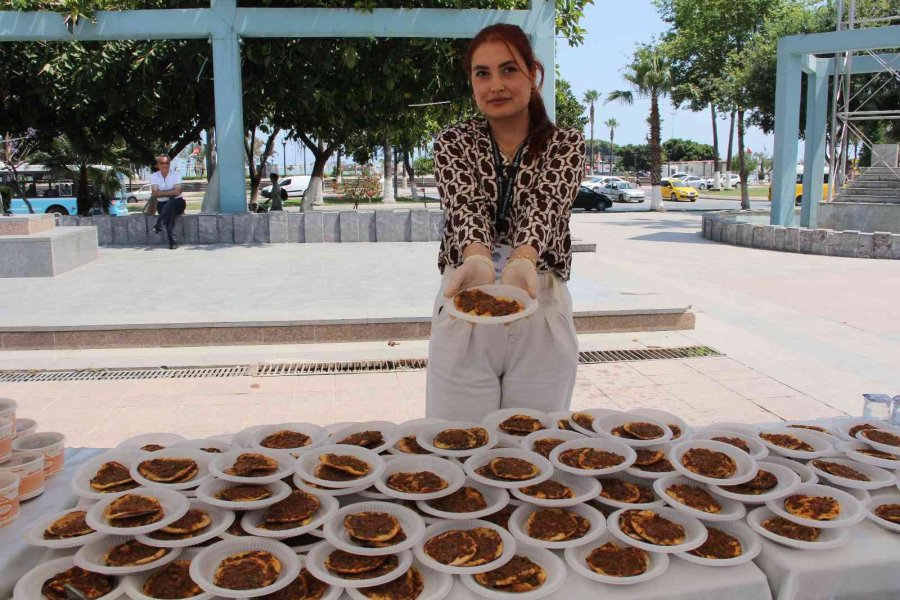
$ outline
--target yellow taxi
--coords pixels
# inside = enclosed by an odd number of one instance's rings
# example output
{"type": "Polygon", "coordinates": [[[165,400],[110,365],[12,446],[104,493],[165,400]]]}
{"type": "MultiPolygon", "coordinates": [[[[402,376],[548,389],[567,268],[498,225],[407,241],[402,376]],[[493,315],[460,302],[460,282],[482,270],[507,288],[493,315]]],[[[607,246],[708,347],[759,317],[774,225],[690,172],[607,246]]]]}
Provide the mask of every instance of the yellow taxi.
{"type": "MultiPolygon", "coordinates": [[[[796,177],[795,192],[795,205],[800,206],[802,202],[803,186],[803,172],[798,172],[796,177]]],[[[829,190],[829,174],[827,171],[824,175],[822,198],[823,201],[827,201],[829,190]]],[[[772,201],[772,190],[770,185],[768,192],[768,200],[772,201]]]]}
{"type": "Polygon", "coordinates": [[[681,181],[676,179],[664,179],[661,181],[662,191],[662,196],[664,200],[677,201],[684,201],[695,202],[699,195],[698,191],[691,186],[685,184],[681,181]]]}

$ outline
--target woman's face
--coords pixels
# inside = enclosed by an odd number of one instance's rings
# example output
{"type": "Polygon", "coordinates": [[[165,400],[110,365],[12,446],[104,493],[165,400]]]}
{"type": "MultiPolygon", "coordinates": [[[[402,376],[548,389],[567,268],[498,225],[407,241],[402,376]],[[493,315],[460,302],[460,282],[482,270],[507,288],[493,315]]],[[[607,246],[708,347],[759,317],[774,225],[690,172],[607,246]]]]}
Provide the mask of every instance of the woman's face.
{"type": "Polygon", "coordinates": [[[487,118],[494,119],[508,118],[526,110],[531,96],[533,84],[533,76],[524,70],[525,63],[520,54],[501,41],[490,41],[482,44],[475,50],[472,60],[471,82],[477,107],[487,118]]]}

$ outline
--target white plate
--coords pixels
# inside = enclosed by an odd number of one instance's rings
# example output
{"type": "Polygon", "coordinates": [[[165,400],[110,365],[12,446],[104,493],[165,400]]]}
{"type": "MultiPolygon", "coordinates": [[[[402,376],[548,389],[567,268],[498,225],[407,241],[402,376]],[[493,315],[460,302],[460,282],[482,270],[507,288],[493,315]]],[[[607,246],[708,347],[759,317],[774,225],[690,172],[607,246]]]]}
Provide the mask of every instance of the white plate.
{"type": "MultiPolygon", "coordinates": [[[[637,479],[644,480],[654,480],[669,476],[679,474],[673,469],[670,471],[656,472],[640,470],[634,463],[623,472],[637,479]]],[[[646,447],[640,449],[651,451],[661,450],[666,454],[665,458],[669,460],[669,452],[674,444],[668,443],[655,446],[646,447]]]]}
{"type": "MultiPolygon", "coordinates": [[[[157,600],[142,593],[144,583],[154,572],[140,572],[128,576],[124,578],[122,589],[125,594],[133,600],[157,600]]],[[[203,548],[190,548],[183,551],[179,558],[181,560],[192,560],[203,548]]],[[[186,600],[208,600],[214,596],[208,592],[201,593],[186,600]]]]}
{"type": "Polygon", "coordinates": [[[523,487],[536,484],[549,479],[553,473],[552,463],[536,453],[514,448],[503,449],[501,448],[482,452],[472,456],[464,462],[464,469],[467,475],[475,481],[485,485],[509,489],[523,487]],[[539,470],[539,474],[529,480],[515,481],[502,481],[489,479],[478,474],[474,471],[495,459],[505,457],[523,459],[535,465],[539,470]]]}
{"type": "Polygon", "coordinates": [[[798,461],[783,457],[770,455],[766,458],[764,462],[783,466],[795,472],[800,478],[800,483],[818,483],[818,476],[804,464],[798,461]]]}
{"type": "Polygon", "coordinates": [[[651,417],[626,413],[615,413],[602,417],[594,422],[594,430],[603,437],[615,440],[621,441],[630,446],[643,448],[662,444],[670,441],[672,436],[672,432],[664,422],[651,417]],[[631,439],[618,437],[612,434],[611,430],[630,422],[644,422],[655,425],[663,429],[663,436],[650,440],[631,439]]]}
{"type": "Polygon", "coordinates": [[[513,558],[517,550],[517,544],[515,539],[506,529],[484,520],[462,520],[460,521],[444,521],[431,525],[426,529],[419,542],[414,546],[413,551],[417,559],[430,568],[450,574],[469,575],[490,571],[503,565],[513,558]],[[497,532],[503,540],[503,550],[500,557],[484,565],[470,567],[445,565],[436,561],[425,552],[424,547],[429,540],[438,535],[452,530],[467,531],[476,528],[488,528],[497,532]]]}
{"type": "MultiPolygon", "coordinates": [[[[877,442],[869,439],[864,435],[867,431],[859,431],[856,436],[857,440],[867,444],[877,450],[894,454],[900,453],[900,446],[895,446],[888,444],[877,442]]],[[[896,435],[900,436],[900,430],[884,425],[878,428],[880,429],[896,435]]]]}
{"type": "MultiPolygon", "coordinates": [[[[370,487],[355,493],[366,500],[371,500],[386,501],[391,500],[392,497],[378,491],[375,487],[370,487]]],[[[385,458],[389,458],[387,455],[385,458]]]]}
{"type": "Polygon", "coordinates": [[[265,452],[270,450],[274,450],[288,453],[295,457],[317,446],[323,445],[327,442],[328,434],[323,427],[311,423],[295,422],[270,425],[256,430],[246,436],[252,447],[256,450],[265,452]],[[305,446],[297,448],[281,449],[274,449],[265,447],[261,445],[261,441],[266,437],[282,430],[287,430],[307,435],[310,439],[310,443],[305,446]]]}
{"type": "Polygon", "coordinates": [[[102,532],[98,531],[78,537],[55,540],[48,540],[43,538],[44,531],[54,522],[65,515],[74,512],[87,512],[89,507],[83,506],[66,510],[41,519],[37,524],[25,532],[24,541],[30,545],[55,549],[59,549],[72,548],[85,545],[103,538],[107,535],[102,532]]]}
{"type": "Polygon", "coordinates": [[[762,549],[762,544],[759,535],[742,522],[724,522],[711,524],[710,527],[715,528],[738,539],[742,548],[742,554],[738,557],[727,559],[710,559],[694,555],[687,552],[675,554],[681,559],[705,566],[718,567],[726,567],[735,566],[749,562],[759,555],[762,549]]]}
{"type": "MultiPolygon", "coordinates": [[[[415,600],[441,600],[449,594],[453,586],[453,577],[447,573],[443,573],[427,567],[423,565],[418,561],[414,561],[413,565],[420,573],[423,579],[424,587],[415,600]]],[[[354,600],[370,600],[360,590],[353,588],[348,588],[345,592],[354,600]]]]}
{"type": "Polygon", "coordinates": [[[274,493],[268,498],[250,502],[237,502],[221,500],[215,497],[218,492],[226,488],[240,484],[216,479],[212,479],[201,485],[196,492],[197,499],[209,505],[235,511],[244,511],[265,508],[287,497],[291,490],[290,486],[280,481],[264,485],[274,493]]]}
{"type": "Polygon", "coordinates": [[[778,427],[776,428],[768,429],[760,433],[790,435],[808,444],[815,449],[811,452],[806,452],[793,450],[776,445],[760,437],[760,439],[769,449],[777,455],[802,460],[807,460],[831,455],[834,451],[834,446],[826,437],[811,431],[793,428],[778,427]]]}
{"type": "MultiPolygon", "coordinates": [[[[19,579],[14,588],[13,595],[13,600],[42,600],[46,597],[41,592],[44,583],[50,578],[75,566],[74,555],[54,559],[41,563],[29,571],[19,579]]],[[[118,578],[111,592],[98,598],[97,600],[113,600],[118,599],[122,592],[122,579],[118,578]]]]}
{"type": "Polygon", "coordinates": [[[856,524],[864,519],[866,515],[864,506],[853,496],[834,487],[817,484],[801,484],[794,494],[798,494],[833,498],[841,504],[841,512],[836,518],[828,521],[821,521],[795,516],[786,511],[784,507],[785,498],[767,501],[765,506],[779,516],[799,524],[825,529],[841,528],[856,524]]]}
{"type": "Polygon", "coordinates": [[[900,493],[896,489],[891,491],[883,491],[873,495],[866,505],[866,512],[869,519],[884,528],[890,531],[900,533],[900,523],[894,523],[877,516],[874,512],[875,508],[883,504],[900,504],[900,493]]]}
{"type": "Polygon", "coordinates": [[[180,548],[167,549],[167,553],[162,557],[150,563],[135,566],[113,567],[105,565],[105,556],[112,548],[134,539],[130,536],[107,536],[101,539],[81,547],[75,555],[75,564],[85,570],[108,575],[124,575],[152,570],[156,568],[167,564],[178,558],[182,551],[180,548]]]}
{"type": "Polygon", "coordinates": [[[326,583],[346,588],[360,588],[371,587],[392,581],[405,574],[413,562],[413,554],[408,550],[397,553],[399,563],[397,568],[379,577],[359,580],[353,579],[345,579],[331,573],[325,566],[325,561],[331,553],[337,549],[327,541],[323,541],[311,548],[307,556],[306,567],[314,577],[326,583]]]}
{"type": "Polygon", "coordinates": [[[570,548],[565,551],[566,562],[577,574],[597,582],[613,585],[630,585],[645,582],[661,576],[667,570],[670,560],[668,554],[656,552],[648,552],[650,563],[646,571],[642,574],[630,577],[615,577],[596,573],[587,566],[586,559],[593,550],[607,543],[611,542],[619,546],[628,545],[623,543],[608,531],[593,543],[580,547],[570,548]]]}
{"type": "Polygon", "coordinates": [[[355,488],[366,489],[376,481],[385,467],[385,461],[374,451],[355,446],[334,444],[317,447],[313,451],[305,453],[296,461],[295,469],[297,474],[307,482],[332,488],[355,488]],[[371,468],[367,475],[351,481],[342,482],[323,480],[314,475],[315,470],[321,464],[319,457],[327,454],[346,455],[355,457],[369,464],[371,468]]]}
{"type": "Polygon", "coordinates": [[[143,457],[132,461],[129,471],[132,479],[144,487],[159,487],[177,490],[185,490],[196,487],[211,478],[208,468],[209,463],[214,454],[210,454],[198,449],[179,447],[171,447],[156,452],[150,453],[143,457]],[[146,478],[139,471],[139,466],[144,462],[162,458],[176,458],[193,460],[198,468],[197,474],[190,480],[177,483],[166,483],[156,482],[146,478]]]}
{"type": "Polygon", "coordinates": [[[528,535],[526,531],[528,518],[536,511],[548,509],[531,505],[523,505],[516,509],[511,516],[509,522],[509,531],[516,539],[528,545],[557,550],[590,544],[606,531],[606,519],[599,511],[585,504],[564,509],[579,515],[590,521],[591,526],[588,532],[582,537],[577,539],[560,541],[546,541],[534,538],[528,535]]]}
{"type": "Polygon", "coordinates": [[[233,435],[231,441],[232,445],[232,449],[248,449],[252,448],[252,439],[258,431],[259,431],[270,426],[266,424],[264,425],[257,425],[248,427],[233,435]]]}
{"type": "Polygon", "coordinates": [[[310,523],[293,528],[282,530],[272,530],[258,527],[264,520],[269,508],[245,513],[242,518],[241,525],[246,532],[252,535],[268,538],[281,539],[301,535],[322,526],[339,511],[339,503],[335,498],[327,496],[317,497],[321,506],[312,514],[310,523]]]}
{"type": "Polygon", "coordinates": [[[522,415],[532,417],[540,421],[545,429],[539,430],[546,432],[558,429],[556,420],[551,418],[547,413],[533,409],[523,408],[510,408],[508,409],[501,409],[491,412],[482,419],[482,426],[490,431],[492,430],[497,431],[502,446],[509,447],[522,447],[522,441],[528,434],[519,436],[506,433],[499,429],[499,425],[508,418],[515,415],[522,415]]]}
{"type": "Polygon", "coordinates": [[[122,535],[135,536],[157,530],[178,520],[186,514],[190,506],[188,499],[177,491],[163,488],[151,488],[141,487],[133,490],[110,495],[88,509],[86,519],[88,525],[99,532],[111,535],[122,535]],[[156,498],[160,502],[164,513],[162,519],[152,524],[135,527],[117,527],[110,524],[104,515],[106,509],[115,499],[130,494],[156,498]]]}
{"type": "Polygon", "coordinates": [[[139,449],[143,446],[151,444],[155,444],[160,445],[166,448],[173,445],[186,441],[185,437],[180,434],[159,432],[160,433],[147,433],[138,435],[127,439],[118,444],[115,448],[128,449],[139,449]]]}
{"type": "Polygon", "coordinates": [[[446,460],[435,456],[397,456],[386,462],[386,466],[374,483],[376,489],[387,496],[394,498],[413,501],[434,499],[451,494],[463,486],[466,477],[461,467],[446,460]],[[429,471],[440,477],[447,483],[447,487],[437,492],[425,493],[407,493],[394,490],[387,485],[387,481],[392,474],[403,472],[422,472],[429,471]]]}
{"type": "Polygon", "coordinates": [[[863,506],[867,505],[870,500],[872,496],[867,490],[859,489],[848,488],[836,485],[831,484],[831,486],[840,491],[845,492],[857,499],[863,506]]]}
{"type": "Polygon", "coordinates": [[[382,444],[369,450],[377,454],[387,450],[392,447],[400,438],[399,427],[394,423],[386,421],[368,421],[366,422],[354,423],[333,432],[325,443],[327,445],[335,445],[348,446],[350,445],[338,443],[342,440],[353,434],[368,431],[379,431],[384,441],[382,444]]]}
{"type": "Polygon", "coordinates": [[[893,453],[892,455],[897,456],[899,460],[891,460],[870,456],[859,451],[861,449],[872,449],[869,445],[858,440],[850,442],[844,442],[838,445],[838,449],[851,459],[864,463],[883,468],[895,470],[900,469],[900,452],[893,453]]]}
{"type": "Polygon", "coordinates": [[[191,448],[201,450],[204,448],[214,448],[220,451],[216,453],[208,453],[211,459],[218,454],[224,453],[229,451],[233,448],[231,443],[221,439],[210,437],[211,438],[195,439],[186,440],[173,445],[169,448],[191,448]]]}
{"type": "Polygon", "coordinates": [[[858,425],[866,424],[870,424],[878,428],[888,429],[891,425],[878,419],[861,417],[848,417],[846,418],[837,418],[832,421],[832,429],[842,441],[856,441],[856,437],[849,435],[849,430],[858,425]]]}
{"type": "Polygon", "coordinates": [[[680,442],[691,438],[694,434],[694,429],[681,418],[674,414],[666,411],[649,408],[639,408],[626,411],[629,414],[644,416],[656,419],[667,424],[676,424],[681,430],[681,434],[678,438],[674,437],[669,441],[676,442],[680,442]]]}
{"type": "MultiPolygon", "coordinates": [[[[355,494],[360,494],[365,491],[370,489],[370,485],[365,485],[347,488],[327,488],[315,487],[303,479],[299,474],[295,474],[292,479],[295,486],[299,489],[318,496],[329,496],[339,498],[355,494]]],[[[381,496],[385,495],[377,493],[381,496]]]]}
{"type": "MultiPolygon", "coordinates": [[[[616,473],[609,478],[615,478],[650,489],[654,496],[655,501],[647,503],[627,503],[603,497],[599,492],[594,501],[606,506],[615,508],[638,509],[651,509],[666,506],[665,501],[658,497],[652,487],[652,485],[649,480],[624,473],[616,473]]],[[[601,492],[604,478],[600,478],[598,482],[601,484],[601,492]]],[[[672,473],[664,474],[665,475],[672,475],[672,473]]]]}
{"type": "Polygon", "coordinates": [[[707,535],[706,528],[699,520],[680,511],[667,507],[649,509],[664,518],[681,525],[685,531],[685,541],[679,545],[664,546],[636,540],[630,537],[621,530],[619,524],[619,518],[626,509],[617,510],[607,518],[607,528],[616,538],[625,543],[645,550],[649,552],[672,553],[685,552],[697,548],[705,542],[707,535]]]}
{"type": "Polygon", "coordinates": [[[550,454],[550,461],[555,469],[580,476],[589,477],[598,477],[625,470],[633,464],[637,457],[636,452],[628,445],[616,439],[604,438],[583,438],[565,442],[552,450],[550,454]],[[599,469],[582,469],[569,466],[560,462],[559,455],[569,449],[591,448],[616,454],[624,458],[624,462],[611,467],[599,469]]]}
{"type": "Polygon", "coordinates": [[[699,429],[709,429],[722,430],[746,434],[753,436],[758,436],[760,429],[759,425],[745,423],[733,422],[723,422],[719,423],[715,423],[699,429]]]}
{"type": "Polygon", "coordinates": [[[706,487],[684,476],[675,475],[670,477],[659,479],[654,482],[654,491],[670,506],[702,521],[712,521],[717,522],[734,521],[742,519],[746,514],[745,506],[741,502],[721,497],[716,499],[722,510],[717,513],[711,513],[692,508],[678,501],[666,493],[666,489],[673,485],[681,484],[695,486],[706,491],[706,487]]]}
{"type": "Polygon", "coordinates": [[[495,447],[500,441],[499,433],[495,430],[488,429],[479,423],[463,421],[447,421],[423,425],[416,435],[417,442],[425,449],[439,456],[454,457],[468,457],[495,447]],[[475,427],[485,429],[488,434],[488,440],[485,445],[467,450],[448,450],[435,447],[433,441],[436,435],[442,431],[450,429],[471,429],[475,427]]]}
{"type": "Polygon", "coordinates": [[[825,479],[838,486],[853,489],[873,490],[893,485],[898,481],[893,473],[881,468],[847,459],[845,458],[830,458],[815,459],[808,462],[807,466],[821,478],[825,479]],[[827,461],[842,465],[853,469],[860,473],[869,477],[870,481],[859,481],[833,475],[819,468],[815,464],[817,460],[827,461]]]}
{"type": "Polygon", "coordinates": [[[153,455],[152,454],[132,448],[126,449],[113,449],[91,459],[78,468],[73,476],[70,484],[73,491],[78,497],[98,500],[108,497],[112,492],[99,492],[90,487],[90,482],[103,464],[110,462],[118,462],[128,469],[134,460],[153,455]]]}
{"type": "Polygon", "coordinates": [[[237,449],[215,456],[209,461],[208,468],[210,473],[218,479],[237,483],[258,484],[262,485],[275,482],[290,476],[294,473],[294,458],[287,452],[271,450],[262,451],[256,450],[237,449]],[[230,469],[238,458],[244,454],[259,454],[276,461],[278,466],[276,471],[265,476],[251,477],[240,476],[226,473],[225,469],[230,469]]]}
{"type": "Polygon", "coordinates": [[[747,517],[747,522],[752,529],[762,536],[772,541],[791,548],[802,550],[825,550],[837,548],[847,543],[851,537],[849,528],[821,529],[819,537],[815,542],[808,542],[789,538],[778,535],[762,527],[763,522],[778,515],[765,506],[761,506],[750,512],[747,517]]]}
{"type": "Polygon", "coordinates": [[[514,598],[518,600],[537,600],[553,594],[562,588],[567,576],[566,564],[550,551],[540,548],[528,546],[521,546],[516,553],[529,559],[542,567],[547,572],[547,578],[541,587],[532,591],[520,593],[510,593],[487,589],[478,584],[471,575],[460,576],[462,583],[468,590],[477,595],[492,600],[505,600],[514,598]]]}
{"type": "Polygon", "coordinates": [[[731,430],[706,428],[695,432],[694,439],[711,440],[716,437],[739,438],[747,444],[750,450],[750,456],[755,460],[762,460],[768,456],[769,451],[765,444],[763,444],[757,434],[752,434],[731,430]]]}
{"type": "Polygon", "coordinates": [[[551,439],[560,440],[564,442],[587,439],[586,436],[578,432],[558,429],[548,431],[544,430],[534,432],[522,438],[520,447],[529,451],[535,452],[534,445],[536,441],[544,439],[551,439]]]}
{"type": "Polygon", "coordinates": [[[446,299],[443,307],[453,317],[476,324],[493,325],[508,323],[530,316],[538,309],[539,304],[536,298],[531,298],[527,292],[516,286],[497,284],[488,284],[468,288],[472,290],[479,290],[485,293],[518,301],[524,306],[524,310],[511,315],[492,317],[477,316],[462,312],[455,305],[455,297],[446,299]]]}
{"type": "Polygon", "coordinates": [[[412,509],[390,502],[359,502],[341,508],[323,527],[323,532],[326,540],[336,548],[358,555],[369,556],[380,556],[397,553],[411,548],[420,541],[425,532],[425,526],[421,517],[412,509]],[[406,536],[405,540],[392,546],[381,548],[372,548],[364,546],[352,539],[344,526],[344,519],[349,515],[363,512],[381,512],[390,514],[398,520],[402,529],[406,536]]]}
{"type": "Polygon", "coordinates": [[[510,499],[509,492],[505,489],[484,485],[467,478],[464,484],[465,487],[471,487],[478,490],[482,494],[487,505],[486,509],[464,513],[455,513],[443,511],[433,507],[430,502],[422,501],[416,502],[418,509],[423,512],[443,519],[454,520],[465,520],[478,519],[496,513],[507,505],[510,499]]]}
{"type": "Polygon", "coordinates": [[[386,451],[392,455],[403,456],[425,456],[427,455],[405,453],[397,448],[397,444],[404,438],[410,436],[415,438],[418,432],[425,426],[443,422],[443,419],[423,418],[407,421],[399,425],[399,434],[398,441],[386,451]]]}
{"type": "Polygon", "coordinates": [[[189,500],[190,508],[204,511],[213,521],[201,534],[183,540],[160,540],[152,538],[148,534],[135,536],[137,540],[150,546],[172,548],[179,548],[199,545],[225,532],[233,524],[235,517],[235,512],[207,504],[196,498],[189,500]]]}
{"type": "Polygon", "coordinates": [[[580,433],[588,437],[597,437],[601,435],[598,432],[592,428],[586,428],[578,424],[571,419],[571,415],[578,413],[583,413],[588,414],[594,417],[594,420],[592,424],[597,422],[599,419],[615,414],[625,414],[621,411],[612,409],[600,408],[571,411],[569,419],[569,423],[571,427],[575,432],[580,433]]]}
{"type": "Polygon", "coordinates": [[[679,443],[670,449],[668,457],[671,463],[677,472],[693,480],[713,485],[734,485],[746,482],[754,478],[758,470],[756,461],[742,450],[725,443],[709,440],[694,439],[679,443]],[[736,471],[731,477],[723,478],[716,478],[699,475],[688,470],[682,463],[682,457],[689,449],[706,449],[728,455],[736,463],[736,471]]]}
{"type": "Polygon", "coordinates": [[[215,595],[230,598],[247,598],[256,597],[275,592],[289,585],[301,571],[299,557],[286,545],[274,540],[251,537],[246,537],[222,541],[201,550],[191,562],[189,573],[194,582],[205,591],[215,595]],[[274,554],[281,563],[282,568],[275,582],[265,587],[247,590],[234,590],[218,587],[213,582],[215,573],[222,560],[232,555],[249,551],[264,551],[274,554]]]}
{"type": "Polygon", "coordinates": [[[793,470],[787,466],[775,462],[775,458],[770,457],[765,461],[761,461],[757,464],[759,468],[770,473],[775,476],[778,482],[775,487],[764,493],[757,495],[741,494],[723,489],[719,486],[712,485],[708,486],[709,490],[716,495],[726,499],[737,501],[746,504],[762,504],[768,501],[784,497],[795,492],[801,486],[801,477],[793,470]]]}
{"type": "Polygon", "coordinates": [[[575,495],[571,498],[554,500],[537,498],[523,493],[521,488],[511,488],[510,493],[516,498],[530,504],[545,507],[562,507],[575,506],[594,499],[598,496],[601,490],[601,486],[598,480],[591,477],[581,477],[557,471],[553,476],[551,480],[569,487],[575,495]]]}
{"type": "Polygon", "coordinates": [[[790,429],[800,429],[826,436],[833,444],[838,442],[841,438],[838,437],[833,427],[830,423],[815,419],[813,420],[792,421],[784,424],[784,426],[790,429]],[[826,430],[823,432],[813,429],[809,429],[797,426],[807,425],[821,428],[826,430]]]}

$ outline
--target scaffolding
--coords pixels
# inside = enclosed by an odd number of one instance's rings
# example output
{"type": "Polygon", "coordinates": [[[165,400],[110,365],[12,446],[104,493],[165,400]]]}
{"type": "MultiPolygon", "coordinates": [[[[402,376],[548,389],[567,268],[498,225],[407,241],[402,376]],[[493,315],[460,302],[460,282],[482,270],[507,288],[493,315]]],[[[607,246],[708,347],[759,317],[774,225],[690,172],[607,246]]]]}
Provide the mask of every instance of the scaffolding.
{"type": "MultiPolygon", "coordinates": [[[[877,54],[870,49],[859,51],[836,52],[833,60],[834,68],[830,122],[832,135],[829,140],[829,169],[832,184],[828,186],[828,200],[833,202],[836,191],[846,184],[851,147],[851,139],[856,139],[871,151],[874,144],[857,124],[863,121],[886,120],[900,120],[900,110],[865,110],[865,104],[890,82],[892,77],[900,82],[900,65],[888,62],[885,57],[877,54]],[[854,58],[860,56],[870,58],[883,68],[880,72],[854,73],[854,58]],[[867,78],[862,86],[854,92],[852,84],[854,76],[867,78]],[[880,78],[881,73],[889,73],[889,78],[880,78]],[[873,90],[864,97],[864,92],[873,90]],[[878,85],[879,78],[884,80],[878,85]]],[[[838,0],[836,7],[836,32],[851,31],[861,26],[887,26],[900,24],[900,15],[881,17],[859,17],[857,11],[857,0],[838,0]]],[[[900,172],[894,171],[895,175],[900,179],[900,172]]]]}

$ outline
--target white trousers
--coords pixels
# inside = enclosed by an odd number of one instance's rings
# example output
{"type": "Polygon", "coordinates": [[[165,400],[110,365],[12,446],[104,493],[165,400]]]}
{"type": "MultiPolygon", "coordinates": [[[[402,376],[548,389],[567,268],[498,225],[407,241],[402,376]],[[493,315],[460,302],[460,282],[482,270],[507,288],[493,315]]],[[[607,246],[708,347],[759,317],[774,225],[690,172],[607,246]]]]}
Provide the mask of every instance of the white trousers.
{"type": "Polygon", "coordinates": [[[572,316],[572,300],[565,283],[553,273],[538,274],[538,310],[531,315],[507,325],[475,325],[459,319],[451,319],[444,309],[443,290],[454,270],[448,267],[444,273],[441,288],[435,301],[429,347],[426,395],[426,417],[480,422],[485,415],[500,408],[529,408],[547,412],[568,410],[574,388],[578,359],[578,343],[572,316]]]}

